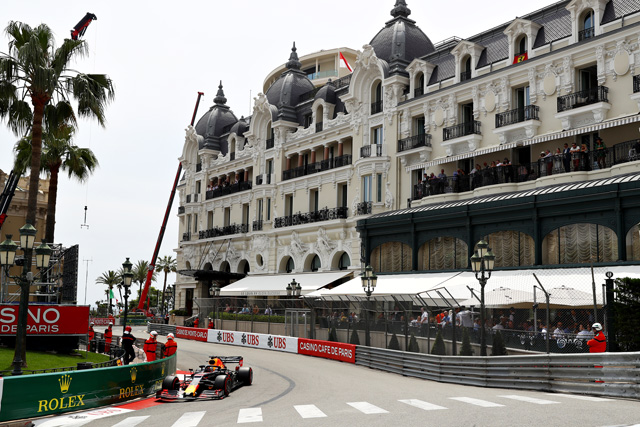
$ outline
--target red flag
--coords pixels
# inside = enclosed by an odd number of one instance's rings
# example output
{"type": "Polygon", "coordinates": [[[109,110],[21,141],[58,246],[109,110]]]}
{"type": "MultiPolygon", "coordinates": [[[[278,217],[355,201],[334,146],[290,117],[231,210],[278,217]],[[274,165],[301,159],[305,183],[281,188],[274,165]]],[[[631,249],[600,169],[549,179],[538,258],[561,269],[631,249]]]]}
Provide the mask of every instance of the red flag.
{"type": "Polygon", "coordinates": [[[346,59],[341,52],[339,52],[339,56],[342,61],[344,61],[344,63],[349,71],[352,72],[354,72],[353,71],[346,59]]]}

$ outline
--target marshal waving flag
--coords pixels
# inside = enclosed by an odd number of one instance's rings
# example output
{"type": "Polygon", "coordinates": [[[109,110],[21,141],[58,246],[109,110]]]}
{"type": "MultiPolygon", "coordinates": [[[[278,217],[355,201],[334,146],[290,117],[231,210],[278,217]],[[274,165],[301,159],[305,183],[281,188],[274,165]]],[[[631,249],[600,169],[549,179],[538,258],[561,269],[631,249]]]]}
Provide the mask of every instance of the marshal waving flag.
{"type": "Polygon", "coordinates": [[[343,52],[339,52],[339,56],[341,61],[341,63],[343,63],[350,72],[354,72],[353,71],[348,62],[342,53],[343,52]]]}

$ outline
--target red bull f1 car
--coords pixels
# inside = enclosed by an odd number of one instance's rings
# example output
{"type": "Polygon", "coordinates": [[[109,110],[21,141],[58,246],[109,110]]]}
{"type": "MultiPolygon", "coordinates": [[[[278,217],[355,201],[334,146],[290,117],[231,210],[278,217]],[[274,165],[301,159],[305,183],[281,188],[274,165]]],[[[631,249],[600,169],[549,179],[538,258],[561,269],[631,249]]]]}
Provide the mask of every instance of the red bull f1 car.
{"type": "Polygon", "coordinates": [[[222,357],[218,356],[211,356],[207,365],[200,365],[196,371],[190,368],[190,373],[185,375],[183,380],[177,375],[167,376],[163,381],[161,390],[156,392],[156,398],[169,401],[177,400],[222,399],[228,396],[234,390],[244,385],[251,385],[253,380],[252,368],[243,366],[243,358],[239,356],[222,357]],[[226,367],[229,362],[237,364],[234,370],[226,367]]]}

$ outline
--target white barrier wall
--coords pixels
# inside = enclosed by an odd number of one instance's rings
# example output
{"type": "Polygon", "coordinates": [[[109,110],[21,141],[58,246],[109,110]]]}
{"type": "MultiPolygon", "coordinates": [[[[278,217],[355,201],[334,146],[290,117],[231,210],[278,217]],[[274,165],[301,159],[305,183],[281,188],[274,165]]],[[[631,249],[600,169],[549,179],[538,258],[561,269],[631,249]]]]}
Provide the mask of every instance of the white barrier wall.
{"type": "Polygon", "coordinates": [[[207,340],[208,342],[263,349],[294,353],[298,352],[298,337],[283,336],[268,334],[263,334],[209,329],[207,340]]]}

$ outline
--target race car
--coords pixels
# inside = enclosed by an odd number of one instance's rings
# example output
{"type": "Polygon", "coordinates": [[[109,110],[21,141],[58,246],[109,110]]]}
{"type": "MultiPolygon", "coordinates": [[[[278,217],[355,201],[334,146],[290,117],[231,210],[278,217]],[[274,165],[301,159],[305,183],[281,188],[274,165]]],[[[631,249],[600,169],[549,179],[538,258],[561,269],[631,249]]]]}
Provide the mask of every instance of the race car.
{"type": "Polygon", "coordinates": [[[185,375],[184,380],[175,375],[167,376],[163,381],[161,390],[156,392],[156,398],[163,400],[185,400],[208,399],[222,399],[228,396],[234,390],[244,385],[251,385],[253,380],[253,372],[251,367],[243,367],[243,358],[239,356],[210,356],[208,365],[200,365],[196,371],[190,368],[190,373],[185,375]],[[236,369],[228,369],[226,363],[237,363],[236,369]]]}

